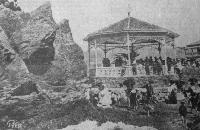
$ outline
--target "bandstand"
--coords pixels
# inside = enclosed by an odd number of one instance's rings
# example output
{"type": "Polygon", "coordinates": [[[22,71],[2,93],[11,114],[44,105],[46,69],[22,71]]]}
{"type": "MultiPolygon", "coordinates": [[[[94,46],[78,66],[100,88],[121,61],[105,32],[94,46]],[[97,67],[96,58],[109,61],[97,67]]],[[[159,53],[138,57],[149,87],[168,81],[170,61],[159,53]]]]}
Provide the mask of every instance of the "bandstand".
{"type": "MultiPolygon", "coordinates": [[[[146,46],[154,46],[158,48],[158,50],[160,55],[163,50],[166,54],[167,47],[175,48],[175,40],[179,35],[167,29],[139,20],[128,15],[128,17],[122,20],[102,29],[95,32],[87,35],[87,37],[83,40],[88,42],[88,76],[103,77],[130,77],[147,76],[149,75],[134,73],[132,68],[135,66],[132,56],[134,51],[142,48],[146,46]],[[106,53],[117,48],[121,48],[126,50],[127,54],[127,60],[126,64],[120,65],[111,65],[106,53]],[[102,49],[104,53],[104,57],[102,61],[106,63],[101,66],[98,66],[98,57],[97,50],[98,48],[102,49]],[[91,49],[95,49],[95,67],[91,67],[91,49]]],[[[164,70],[167,70],[167,54],[162,56],[164,62],[163,66],[163,75],[168,75],[171,73],[164,70]]],[[[174,59],[176,53],[174,48],[174,59]]]]}

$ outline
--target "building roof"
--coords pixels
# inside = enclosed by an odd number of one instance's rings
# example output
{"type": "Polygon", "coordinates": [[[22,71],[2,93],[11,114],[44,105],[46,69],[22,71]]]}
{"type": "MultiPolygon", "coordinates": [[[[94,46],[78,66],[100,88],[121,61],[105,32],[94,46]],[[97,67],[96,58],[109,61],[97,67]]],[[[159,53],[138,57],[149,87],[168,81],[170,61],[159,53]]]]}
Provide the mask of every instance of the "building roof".
{"type": "Polygon", "coordinates": [[[178,34],[173,32],[169,30],[153,24],[148,23],[132,17],[130,17],[130,22],[129,24],[129,19],[128,17],[124,19],[109,26],[97,31],[87,35],[87,37],[83,40],[87,40],[91,37],[102,34],[110,34],[114,33],[129,32],[164,32],[169,33],[167,34],[172,37],[176,37],[180,36],[178,34]]]}
{"type": "Polygon", "coordinates": [[[189,44],[188,46],[187,44],[187,47],[191,47],[200,46],[200,40],[195,42],[189,44]]]}

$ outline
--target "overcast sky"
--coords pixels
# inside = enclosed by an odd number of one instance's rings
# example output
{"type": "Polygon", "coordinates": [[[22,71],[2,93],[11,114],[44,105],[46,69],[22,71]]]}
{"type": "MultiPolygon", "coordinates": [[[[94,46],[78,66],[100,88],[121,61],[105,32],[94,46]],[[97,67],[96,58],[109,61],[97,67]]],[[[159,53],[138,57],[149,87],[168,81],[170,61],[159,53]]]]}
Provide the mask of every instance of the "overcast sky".
{"type": "MultiPolygon", "coordinates": [[[[52,3],[53,16],[56,22],[60,22],[64,18],[68,19],[71,27],[74,40],[85,50],[87,49],[87,43],[82,40],[88,34],[92,32],[100,29],[111,24],[127,17],[128,8],[128,4],[130,4],[131,10],[131,16],[148,22],[154,24],[167,28],[181,35],[176,41],[177,46],[183,46],[191,42],[195,41],[200,40],[200,0],[48,0],[52,3]]],[[[45,2],[45,0],[18,0],[19,4],[24,11],[27,12],[33,11],[35,9],[45,2]]]]}

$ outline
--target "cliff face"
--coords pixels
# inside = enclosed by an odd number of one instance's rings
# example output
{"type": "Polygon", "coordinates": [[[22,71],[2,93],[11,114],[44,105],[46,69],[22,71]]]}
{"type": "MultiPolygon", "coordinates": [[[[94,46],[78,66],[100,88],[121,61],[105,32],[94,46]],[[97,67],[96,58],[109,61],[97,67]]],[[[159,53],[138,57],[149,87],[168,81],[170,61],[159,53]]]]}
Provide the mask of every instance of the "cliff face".
{"type": "Polygon", "coordinates": [[[14,12],[0,5],[0,21],[1,37],[5,37],[4,38],[6,42],[0,42],[6,44],[3,46],[9,48],[9,52],[10,60],[9,62],[1,61],[1,63],[6,65],[7,69],[14,71],[19,70],[24,70],[24,72],[38,76],[47,80],[61,80],[59,79],[65,80],[70,77],[78,78],[85,74],[86,70],[86,65],[83,59],[84,59],[83,53],[81,48],[74,42],[68,20],[63,20],[60,24],[56,24],[52,16],[51,3],[47,2],[34,11],[30,13],[18,12],[14,12]]]}
{"type": "Polygon", "coordinates": [[[52,63],[52,67],[48,72],[46,75],[47,79],[53,81],[58,79],[56,78],[63,80],[70,77],[71,78],[80,78],[85,76],[86,74],[86,65],[84,61],[84,55],[82,49],[74,42],[68,20],[64,19],[58,26],[58,30],[56,32],[56,38],[54,42],[55,52],[54,62],[53,60],[52,63]],[[56,72],[58,73],[58,75],[52,74],[56,72]]]}

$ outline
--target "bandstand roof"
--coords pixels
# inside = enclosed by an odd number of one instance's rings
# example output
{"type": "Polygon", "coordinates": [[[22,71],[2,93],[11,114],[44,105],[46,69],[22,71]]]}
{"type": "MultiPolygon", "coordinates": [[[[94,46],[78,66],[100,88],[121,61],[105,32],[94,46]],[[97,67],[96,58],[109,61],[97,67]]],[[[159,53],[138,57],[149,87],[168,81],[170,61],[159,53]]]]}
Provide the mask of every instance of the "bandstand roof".
{"type": "Polygon", "coordinates": [[[178,37],[180,35],[169,30],[153,24],[148,23],[132,17],[130,17],[130,24],[129,21],[129,17],[126,18],[109,26],[97,31],[90,34],[88,34],[86,38],[83,39],[86,41],[90,40],[89,39],[102,34],[112,34],[116,33],[131,32],[150,32],[157,33],[162,32],[167,33],[168,36],[174,38],[178,37]]]}

